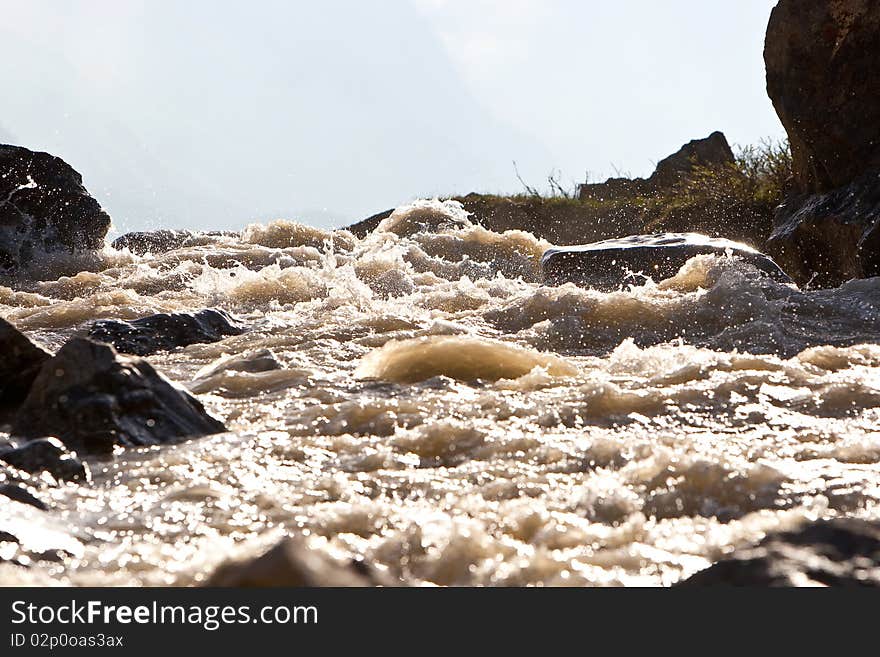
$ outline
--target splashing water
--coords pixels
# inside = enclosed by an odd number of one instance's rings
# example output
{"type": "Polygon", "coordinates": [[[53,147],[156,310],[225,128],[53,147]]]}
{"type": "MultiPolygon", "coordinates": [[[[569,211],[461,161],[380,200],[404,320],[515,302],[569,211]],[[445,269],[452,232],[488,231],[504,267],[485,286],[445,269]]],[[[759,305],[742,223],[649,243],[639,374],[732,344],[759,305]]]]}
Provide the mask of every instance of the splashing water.
{"type": "Polygon", "coordinates": [[[287,532],[305,532],[316,547],[340,556],[360,556],[411,583],[499,585],[667,584],[698,570],[736,546],[757,540],[766,532],[818,516],[876,515],[880,484],[880,279],[855,280],[837,289],[807,292],[773,282],[739,260],[709,256],[693,258],[671,279],[609,293],[567,285],[542,287],[538,259],[549,244],[520,231],[497,234],[474,225],[454,202],[423,201],[398,210],[365,239],[285,221],[249,226],[240,238],[216,235],[169,252],[141,257],[111,250],[59,278],[0,288],[0,314],[51,348],[96,318],[134,318],[156,312],[223,307],[253,327],[245,334],[149,357],[164,374],[196,391],[213,415],[225,418],[231,432],[175,446],[125,451],[113,461],[92,462],[93,484],[70,484],[41,491],[80,548],[62,562],[37,562],[27,569],[0,563],[1,581],[14,584],[191,584],[203,580],[221,560],[259,552],[287,532]],[[222,367],[231,357],[269,349],[281,365],[264,371],[222,367]]]}

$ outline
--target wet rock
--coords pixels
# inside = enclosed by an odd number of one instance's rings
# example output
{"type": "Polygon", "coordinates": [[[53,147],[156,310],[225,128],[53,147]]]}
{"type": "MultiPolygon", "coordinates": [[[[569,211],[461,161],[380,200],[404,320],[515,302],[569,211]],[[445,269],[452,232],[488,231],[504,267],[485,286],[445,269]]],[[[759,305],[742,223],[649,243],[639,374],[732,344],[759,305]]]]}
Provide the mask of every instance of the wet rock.
{"type": "Polygon", "coordinates": [[[768,93],[788,135],[792,153],[795,183],[801,193],[825,192],[846,185],[869,170],[880,169],[880,78],[876,70],[880,54],[880,3],[863,0],[780,0],[771,13],[766,34],[764,52],[768,93]]]}
{"type": "Polygon", "coordinates": [[[771,586],[775,587],[802,586],[880,586],[880,523],[854,519],[839,519],[812,523],[794,531],[771,534],[756,546],[735,551],[732,556],[716,563],[676,585],[687,587],[723,586],[771,586]]]}
{"type": "Polygon", "coordinates": [[[10,323],[0,318],[0,386],[0,411],[13,407],[22,401],[26,396],[35,377],[42,366],[52,355],[33,343],[10,323]]]}
{"type": "Polygon", "coordinates": [[[850,279],[880,276],[880,168],[840,188],[821,194],[796,196],[786,200],[777,211],[772,232],[767,243],[767,249],[781,265],[800,283],[820,287],[836,286],[850,279]]]}
{"type": "Polygon", "coordinates": [[[167,444],[188,438],[224,432],[223,424],[206,413],[201,403],[187,392],[169,381],[144,360],[119,356],[111,346],[76,336],[66,343],[53,358],[45,363],[33,383],[30,393],[19,409],[12,426],[12,435],[27,438],[56,436],[69,448],[81,453],[108,453],[116,446],[138,446],[167,444]]]}
{"type": "Polygon", "coordinates": [[[127,233],[115,239],[110,245],[117,250],[127,249],[138,255],[144,255],[148,253],[159,254],[179,248],[189,239],[193,236],[194,232],[187,230],[182,230],[162,229],[162,230],[127,233]]]}
{"type": "Polygon", "coordinates": [[[287,387],[295,380],[307,375],[296,369],[287,371],[271,350],[260,349],[255,351],[221,357],[198,371],[191,383],[187,386],[191,392],[198,394],[213,392],[220,395],[237,397],[255,394],[257,390],[266,392],[287,387]]]}
{"type": "Polygon", "coordinates": [[[81,250],[92,251],[101,249],[111,222],[110,218],[83,186],[81,175],[61,159],[44,152],[35,152],[19,146],[0,145],[0,270],[15,271],[46,253],[81,250]]]}
{"type": "Polygon", "coordinates": [[[89,330],[88,337],[94,340],[113,345],[118,352],[143,356],[192,344],[217,342],[226,336],[242,334],[246,330],[238,321],[222,310],[206,309],[195,313],[160,313],[129,322],[118,320],[103,320],[95,322],[89,330]]]}
{"type": "Polygon", "coordinates": [[[692,233],[660,233],[651,235],[637,235],[583,245],[550,249],[542,257],[541,262],[545,284],[556,285],[568,282],[604,290],[615,289],[625,285],[644,282],[647,276],[656,281],[674,276],[691,257],[704,254],[731,255],[746,261],[776,280],[788,283],[792,280],[767,256],[741,243],[692,233]]]}
{"type": "Polygon", "coordinates": [[[262,555],[250,560],[228,563],[220,566],[207,581],[205,585],[215,587],[350,587],[393,586],[397,584],[392,578],[361,562],[342,563],[323,553],[308,546],[304,540],[297,538],[287,538],[262,555]]]}
{"type": "Polygon", "coordinates": [[[153,231],[129,232],[115,239],[111,244],[113,248],[118,250],[127,249],[138,255],[144,255],[148,253],[159,254],[186,246],[195,246],[207,239],[226,236],[231,237],[238,237],[239,233],[232,231],[219,231],[197,232],[186,230],[163,229],[153,231]]]}
{"type": "Polygon", "coordinates": [[[257,350],[235,355],[225,356],[214,361],[197,372],[195,376],[195,380],[206,379],[227,371],[254,373],[266,372],[281,369],[282,365],[270,349],[262,348],[257,350]]]}
{"type": "Polygon", "coordinates": [[[0,543],[7,543],[0,552],[0,561],[4,560],[27,567],[37,560],[59,561],[69,556],[81,557],[84,551],[82,543],[73,535],[71,528],[65,521],[34,505],[11,499],[4,503],[0,503],[0,543]]]}
{"type": "Polygon", "coordinates": [[[31,473],[48,472],[58,480],[73,481],[87,481],[91,478],[88,466],[81,461],[76,454],[68,451],[61,441],[53,437],[47,437],[26,442],[19,446],[0,447],[0,460],[24,472],[31,473]]]}
{"type": "Polygon", "coordinates": [[[395,207],[387,210],[380,212],[346,227],[346,229],[359,238],[362,239],[368,234],[374,231],[383,220],[391,216],[395,209],[395,207]]]}
{"type": "Polygon", "coordinates": [[[876,64],[880,57],[880,4],[863,0],[781,0],[772,12],[766,34],[764,54],[768,93],[787,132],[791,148],[795,194],[778,209],[766,248],[801,285],[809,282],[815,286],[835,286],[851,278],[880,276],[880,76],[876,75],[876,64]]]}
{"type": "Polygon", "coordinates": [[[41,510],[47,510],[47,505],[21,485],[9,483],[2,483],[0,486],[0,494],[12,500],[35,507],[41,510]]]}

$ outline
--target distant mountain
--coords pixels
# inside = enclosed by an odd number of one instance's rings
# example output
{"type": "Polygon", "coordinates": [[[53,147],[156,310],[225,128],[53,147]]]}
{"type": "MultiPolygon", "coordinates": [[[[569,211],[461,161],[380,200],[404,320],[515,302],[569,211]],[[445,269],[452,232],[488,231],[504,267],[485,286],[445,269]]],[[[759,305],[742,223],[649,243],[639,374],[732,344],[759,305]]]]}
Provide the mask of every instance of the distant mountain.
{"type": "Polygon", "coordinates": [[[23,15],[0,26],[0,76],[16,93],[2,96],[0,114],[28,145],[61,155],[83,174],[87,185],[123,229],[156,225],[204,228],[234,227],[254,218],[294,216],[308,208],[319,208],[306,217],[322,223],[362,217],[416,196],[499,188],[510,183],[513,158],[521,163],[546,159],[536,143],[499,123],[475,102],[421,16],[405,0],[371,3],[349,0],[309,3],[264,0],[256,9],[239,2],[156,0],[119,3],[112,0],[60,4],[51,0],[34,0],[14,9],[23,15]]]}

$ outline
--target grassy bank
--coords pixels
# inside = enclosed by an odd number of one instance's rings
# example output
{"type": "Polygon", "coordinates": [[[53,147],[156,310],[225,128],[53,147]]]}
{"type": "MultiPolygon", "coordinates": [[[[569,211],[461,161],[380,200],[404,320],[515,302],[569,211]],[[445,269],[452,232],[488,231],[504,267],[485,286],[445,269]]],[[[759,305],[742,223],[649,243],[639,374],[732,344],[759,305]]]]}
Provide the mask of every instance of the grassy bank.
{"type": "Polygon", "coordinates": [[[608,188],[608,194],[593,194],[588,198],[580,198],[557,187],[554,194],[542,195],[533,192],[507,196],[476,194],[456,197],[481,225],[496,231],[516,229],[526,230],[557,244],[581,243],[639,233],[668,231],[677,232],[691,231],[743,241],[757,247],[761,247],[771,231],[774,210],[784,197],[791,172],[791,158],[787,143],[765,141],[758,145],[738,149],[735,162],[724,166],[694,168],[690,175],[669,187],[638,194],[622,192],[618,186],[608,188]]]}

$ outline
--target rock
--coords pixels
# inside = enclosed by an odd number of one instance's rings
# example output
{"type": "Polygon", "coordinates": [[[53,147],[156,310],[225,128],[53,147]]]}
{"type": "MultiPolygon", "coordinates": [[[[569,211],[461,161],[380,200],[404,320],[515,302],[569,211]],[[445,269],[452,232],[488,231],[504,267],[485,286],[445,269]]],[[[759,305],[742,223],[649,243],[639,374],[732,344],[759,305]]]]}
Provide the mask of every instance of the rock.
{"type": "Polygon", "coordinates": [[[218,433],[226,430],[223,424],[206,413],[202,405],[196,398],[161,375],[147,362],[141,359],[118,356],[111,346],[75,336],[65,344],[53,358],[44,364],[34,381],[30,392],[17,412],[12,425],[12,435],[27,438],[57,436],[67,447],[81,453],[110,453],[115,446],[141,446],[167,444],[188,438],[218,433]]]}
{"type": "Polygon", "coordinates": [[[590,199],[604,201],[611,199],[653,195],[665,189],[670,188],[693,172],[696,167],[719,167],[735,163],[735,157],[724,134],[719,131],[715,131],[705,138],[693,140],[685,144],[676,152],[661,160],[649,178],[610,178],[603,183],[584,184],[579,186],[579,197],[583,200],[590,199]]]}
{"type": "Polygon", "coordinates": [[[9,483],[2,483],[0,486],[0,494],[12,500],[35,507],[41,510],[45,510],[48,508],[46,504],[27,490],[27,489],[20,485],[9,483]]]}
{"type": "Polygon", "coordinates": [[[224,311],[215,309],[207,309],[194,313],[160,313],[129,322],[118,320],[101,320],[94,323],[89,330],[88,338],[111,345],[119,352],[143,356],[157,352],[198,343],[210,343],[222,340],[224,336],[239,335],[246,329],[224,311]]]}
{"type": "Polygon", "coordinates": [[[206,379],[226,371],[230,371],[254,373],[264,372],[281,369],[282,365],[270,349],[263,348],[252,351],[235,355],[221,357],[199,370],[194,377],[197,380],[206,379]]]}
{"type": "Polygon", "coordinates": [[[770,586],[774,587],[809,586],[880,586],[880,523],[854,519],[838,519],[810,523],[794,531],[771,534],[756,546],[737,550],[729,557],[677,584],[684,587],[729,586],[770,586]]]}
{"type": "Polygon", "coordinates": [[[751,264],[777,281],[790,283],[791,279],[767,256],[741,243],[692,233],[659,233],[651,235],[635,235],[620,239],[607,240],[590,244],[549,249],[542,257],[541,262],[545,284],[556,285],[568,282],[604,290],[617,289],[624,285],[641,282],[647,277],[657,281],[674,276],[691,257],[703,254],[732,255],[751,264]]]}
{"type": "Polygon", "coordinates": [[[291,377],[297,377],[295,371],[281,372],[285,368],[270,349],[259,349],[254,351],[233,355],[226,355],[201,368],[195,375],[193,381],[187,386],[191,392],[198,394],[213,392],[218,394],[235,396],[253,394],[258,389],[264,391],[290,385],[291,377]]]}
{"type": "Polygon", "coordinates": [[[368,234],[374,231],[383,220],[391,216],[395,209],[394,207],[376,214],[350,225],[345,228],[357,237],[363,239],[368,234]]]}
{"type": "Polygon", "coordinates": [[[781,0],[771,13],[766,35],[764,52],[768,93],[787,132],[792,152],[795,195],[787,199],[777,211],[766,249],[802,284],[836,286],[851,278],[880,276],[880,89],[880,76],[876,75],[876,64],[880,59],[880,4],[863,0],[781,0]]]}
{"type": "Polygon", "coordinates": [[[0,318],[0,353],[2,357],[0,361],[0,410],[12,408],[25,398],[38,371],[47,360],[51,358],[50,354],[33,343],[10,323],[0,318]]]}
{"type": "Polygon", "coordinates": [[[694,171],[695,167],[719,167],[735,163],[735,157],[724,134],[719,131],[715,131],[705,138],[690,141],[684,145],[675,153],[665,158],[658,163],[653,173],[647,180],[649,187],[654,190],[671,187],[694,171]]]}
{"type": "Polygon", "coordinates": [[[49,473],[58,480],[79,481],[87,481],[91,478],[88,466],[78,459],[76,454],[68,451],[58,438],[49,437],[29,441],[20,446],[13,446],[0,449],[0,460],[24,472],[33,474],[45,471],[49,473]]]}
{"type": "Polygon", "coordinates": [[[144,255],[148,253],[159,254],[186,246],[194,246],[218,237],[239,237],[240,233],[232,231],[219,231],[197,232],[186,230],[161,229],[161,230],[137,232],[129,232],[115,239],[110,246],[118,250],[127,249],[138,255],[144,255]]]}
{"type": "Polygon", "coordinates": [[[848,184],[869,170],[880,170],[880,78],[877,74],[877,63],[880,59],[880,4],[867,0],[780,0],[771,13],[766,34],[764,51],[767,91],[788,135],[793,157],[793,173],[798,190],[803,193],[826,192],[848,184]]]}
{"type": "Polygon", "coordinates": [[[799,283],[822,287],[836,286],[850,279],[880,276],[880,170],[861,177],[843,187],[821,194],[797,196],[787,199],[777,211],[772,232],[767,243],[767,250],[799,283]]]}
{"type": "Polygon", "coordinates": [[[277,545],[259,557],[249,560],[221,565],[206,582],[205,586],[216,587],[351,587],[392,586],[398,584],[386,575],[360,562],[342,563],[319,551],[310,547],[301,538],[286,538],[277,545]]]}
{"type": "Polygon", "coordinates": [[[127,233],[115,239],[110,245],[117,250],[127,249],[138,255],[144,255],[148,253],[159,254],[178,248],[194,235],[193,231],[186,230],[178,230],[162,229],[162,230],[127,233]]]}
{"type": "Polygon", "coordinates": [[[602,201],[619,198],[628,198],[649,195],[654,191],[647,179],[639,178],[614,177],[608,179],[601,183],[584,183],[579,186],[579,195],[582,200],[592,199],[602,201]]]}
{"type": "Polygon", "coordinates": [[[70,252],[79,250],[94,251],[102,248],[112,220],[83,186],[81,175],[61,159],[47,153],[31,151],[17,146],[1,145],[0,150],[0,270],[14,271],[47,253],[63,251],[70,252]]]}
{"type": "Polygon", "coordinates": [[[73,535],[69,521],[60,518],[31,503],[10,499],[0,505],[0,541],[11,545],[4,546],[0,554],[0,561],[4,560],[24,566],[30,565],[36,560],[60,561],[69,556],[82,557],[84,550],[82,543],[73,535]]]}

